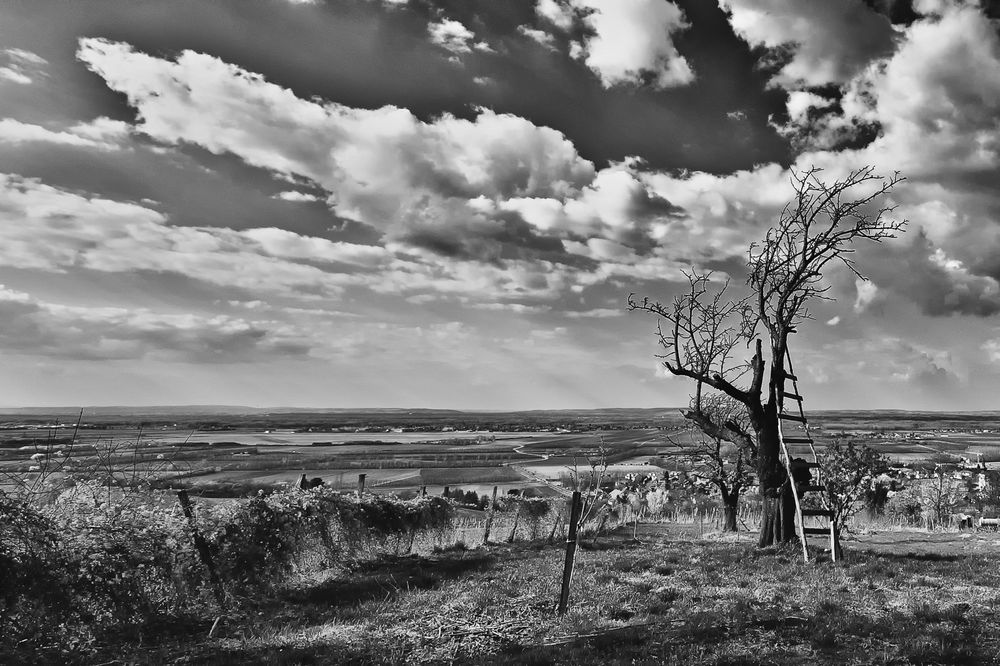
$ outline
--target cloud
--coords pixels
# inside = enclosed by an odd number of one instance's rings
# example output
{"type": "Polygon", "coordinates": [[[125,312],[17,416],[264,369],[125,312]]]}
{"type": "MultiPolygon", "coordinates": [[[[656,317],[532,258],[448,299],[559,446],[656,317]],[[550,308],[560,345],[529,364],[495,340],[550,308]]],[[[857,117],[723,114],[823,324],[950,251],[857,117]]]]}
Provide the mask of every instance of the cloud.
{"type": "Polygon", "coordinates": [[[35,179],[0,173],[0,265],[18,268],[62,272],[84,269],[108,273],[145,271],[181,274],[216,285],[291,296],[309,297],[337,295],[346,285],[365,281],[364,272],[388,263],[390,256],[383,248],[302,236],[285,230],[262,228],[239,231],[222,227],[172,227],[164,215],[142,205],[86,196],[46,185],[35,179]]]}
{"type": "Polygon", "coordinates": [[[150,356],[175,360],[198,362],[235,362],[272,356],[291,357],[307,355],[310,348],[306,342],[286,329],[220,315],[208,317],[190,314],[164,314],[145,309],[95,308],[68,306],[38,301],[26,293],[8,289],[0,285],[0,345],[8,352],[39,355],[66,360],[96,360],[137,359],[150,356]]]}
{"type": "Polygon", "coordinates": [[[14,48],[7,48],[0,55],[0,62],[7,63],[0,66],[0,80],[11,82],[23,85],[28,85],[34,82],[34,78],[44,74],[44,67],[49,63],[44,58],[30,51],[14,48]]]}
{"type": "Polygon", "coordinates": [[[599,318],[610,318],[623,316],[627,312],[622,308],[597,308],[583,311],[568,311],[564,313],[566,317],[574,319],[599,318]]]}
{"type": "Polygon", "coordinates": [[[518,32],[523,35],[549,49],[555,50],[555,40],[553,36],[544,30],[536,29],[524,25],[518,26],[518,32]]]}
{"type": "Polygon", "coordinates": [[[832,381],[849,382],[855,384],[861,379],[911,386],[916,389],[939,390],[965,382],[968,378],[968,371],[954,356],[950,350],[944,350],[906,340],[895,335],[870,335],[863,339],[846,339],[826,346],[821,357],[812,357],[808,364],[810,373],[824,378],[824,383],[832,381]]]}
{"type": "Polygon", "coordinates": [[[446,115],[424,123],[407,110],[393,107],[366,110],[298,98],[289,91],[211,56],[185,51],[173,62],[138,53],[128,45],[84,38],[77,55],[113,89],[124,93],[137,111],[136,130],[166,144],[193,143],[215,153],[233,153],[251,165],[266,168],[292,180],[305,178],[331,194],[327,202],[339,216],[367,224],[382,233],[385,246],[398,257],[370,288],[412,291],[417,285],[443,293],[470,292],[477,280],[485,295],[508,298],[531,293],[552,298],[561,289],[589,285],[612,276],[650,279],[676,275],[689,258],[688,228],[677,222],[679,210],[640,178],[641,164],[631,159],[598,171],[563,134],[515,116],[482,109],[471,121],[446,115]],[[610,261],[602,271],[580,254],[568,253],[562,240],[588,241],[596,248],[603,239],[637,251],[628,261],[610,261]],[[650,254],[656,242],[675,240],[677,245],[664,254],[650,254]],[[483,262],[491,266],[465,266],[463,262],[483,262]]]}
{"type": "Polygon", "coordinates": [[[762,46],[775,51],[787,49],[789,56],[773,79],[773,83],[789,89],[845,83],[872,62],[892,52],[895,32],[888,19],[867,7],[862,0],[839,0],[835,3],[824,0],[799,0],[792,2],[781,0],[719,0],[720,5],[728,14],[733,31],[753,46],[762,46]]]}
{"type": "Polygon", "coordinates": [[[537,15],[550,23],[560,30],[567,31],[573,26],[575,14],[572,8],[567,4],[560,0],[538,0],[535,9],[537,15]]]}
{"type": "MultiPolygon", "coordinates": [[[[679,54],[672,40],[672,35],[688,27],[681,10],[674,4],[666,0],[616,0],[610,3],[597,0],[569,0],[569,6],[575,10],[591,33],[578,43],[573,54],[597,74],[604,86],[609,88],[616,85],[649,83],[655,87],[666,88],[689,84],[694,80],[695,74],[686,59],[679,54]]],[[[540,3],[538,11],[558,25],[566,24],[563,15],[546,2],[544,10],[540,3]]]]}
{"type": "Polygon", "coordinates": [[[865,267],[868,273],[882,285],[918,305],[923,313],[930,316],[967,315],[985,317],[1000,313],[1000,283],[995,277],[974,273],[964,262],[951,256],[942,247],[935,247],[923,233],[918,231],[903,242],[882,248],[879,261],[868,262],[865,267]]]}
{"type": "Polygon", "coordinates": [[[115,121],[102,117],[88,123],[80,123],[62,131],[53,131],[39,125],[26,123],[9,118],[0,119],[0,142],[15,144],[34,142],[107,150],[118,149],[128,133],[128,125],[120,121],[115,121]]]}
{"type": "Polygon", "coordinates": [[[248,163],[288,177],[307,178],[332,194],[331,205],[338,215],[370,225],[392,237],[426,236],[430,229],[454,237],[456,229],[468,228],[470,234],[502,235],[503,219],[484,219],[466,206],[466,201],[479,197],[566,196],[591,181],[595,172],[592,163],[580,157],[572,143],[560,133],[515,116],[483,110],[471,121],[445,115],[431,122],[421,122],[408,110],[393,107],[365,110],[301,99],[287,90],[210,56],[186,51],[173,62],[144,55],[123,44],[85,38],[77,55],[113,89],[125,93],[138,114],[138,130],[166,144],[190,142],[215,153],[231,152],[248,163]]]}
{"type": "Polygon", "coordinates": [[[861,313],[867,310],[872,303],[878,298],[879,290],[877,285],[873,282],[867,279],[857,278],[855,284],[857,295],[853,307],[855,313],[861,313]]]}
{"type": "Polygon", "coordinates": [[[476,36],[460,22],[446,18],[436,23],[429,23],[428,28],[431,42],[456,54],[468,53],[472,51],[470,43],[476,36]]]}
{"type": "Polygon", "coordinates": [[[306,193],[299,191],[291,190],[293,191],[283,191],[275,195],[275,198],[292,202],[316,202],[321,200],[320,198],[312,194],[306,193]]]}

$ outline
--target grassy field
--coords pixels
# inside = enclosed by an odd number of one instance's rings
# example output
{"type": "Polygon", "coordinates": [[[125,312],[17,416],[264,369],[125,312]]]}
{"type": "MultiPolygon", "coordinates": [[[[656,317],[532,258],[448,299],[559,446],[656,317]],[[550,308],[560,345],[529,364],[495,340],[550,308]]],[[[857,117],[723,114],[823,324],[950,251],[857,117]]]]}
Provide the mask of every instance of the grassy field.
{"type": "Polygon", "coordinates": [[[211,638],[207,637],[213,617],[193,618],[189,626],[172,628],[154,642],[108,652],[118,663],[255,664],[793,664],[997,664],[1000,626],[993,618],[1000,607],[1000,571],[995,565],[997,538],[983,535],[979,549],[962,549],[969,540],[938,534],[934,552],[912,552],[919,536],[897,534],[846,543],[847,561],[802,563],[794,548],[757,550],[750,543],[751,536],[698,538],[686,527],[652,525],[641,528],[639,543],[619,534],[581,547],[573,581],[570,612],[560,619],[554,612],[562,561],[562,548],[539,544],[439,553],[426,557],[394,558],[308,582],[270,597],[242,600],[238,610],[223,616],[211,638]]]}

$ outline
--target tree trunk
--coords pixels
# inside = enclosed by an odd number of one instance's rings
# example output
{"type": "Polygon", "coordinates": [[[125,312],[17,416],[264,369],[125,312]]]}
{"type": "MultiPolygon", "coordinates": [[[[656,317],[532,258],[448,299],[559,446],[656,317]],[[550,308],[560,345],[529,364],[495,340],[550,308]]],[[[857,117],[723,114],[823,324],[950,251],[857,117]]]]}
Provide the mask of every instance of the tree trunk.
{"type": "Polygon", "coordinates": [[[764,406],[763,417],[756,430],[758,441],[758,463],[757,468],[763,512],[759,540],[760,548],[778,543],[793,540],[795,536],[794,519],[794,499],[791,494],[791,489],[786,485],[787,474],[780,457],[780,444],[778,436],[778,415],[775,401],[771,400],[764,406]]]}
{"type": "Polygon", "coordinates": [[[740,495],[739,489],[734,490],[722,490],[722,495],[724,510],[724,520],[723,531],[730,532],[738,532],[737,519],[738,504],[740,495]]]}

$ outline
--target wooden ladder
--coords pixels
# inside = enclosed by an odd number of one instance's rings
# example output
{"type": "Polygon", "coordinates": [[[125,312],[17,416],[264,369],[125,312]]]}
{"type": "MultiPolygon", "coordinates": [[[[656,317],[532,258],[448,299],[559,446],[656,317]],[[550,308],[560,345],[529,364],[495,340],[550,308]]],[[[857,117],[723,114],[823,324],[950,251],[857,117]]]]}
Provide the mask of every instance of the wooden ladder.
{"type": "Polygon", "coordinates": [[[832,561],[836,562],[839,545],[839,536],[833,519],[834,513],[828,504],[822,479],[817,454],[803,407],[803,399],[799,391],[790,353],[786,346],[786,366],[785,379],[792,382],[792,391],[783,391],[778,397],[778,435],[783,459],[794,500],[796,515],[796,525],[799,535],[804,561],[809,562],[807,539],[810,536],[829,536],[832,561]],[[804,463],[793,463],[787,447],[788,444],[808,444],[813,459],[804,463]],[[800,495],[808,492],[821,492],[822,509],[802,509],[800,495]],[[815,476],[810,485],[797,486],[793,470],[802,468],[815,470],[815,476]],[[805,434],[801,437],[784,435],[784,422],[799,422],[805,434]],[[807,527],[804,520],[806,516],[824,519],[828,522],[825,527],[807,527]],[[796,402],[797,413],[787,413],[785,399],[796,402]]]}

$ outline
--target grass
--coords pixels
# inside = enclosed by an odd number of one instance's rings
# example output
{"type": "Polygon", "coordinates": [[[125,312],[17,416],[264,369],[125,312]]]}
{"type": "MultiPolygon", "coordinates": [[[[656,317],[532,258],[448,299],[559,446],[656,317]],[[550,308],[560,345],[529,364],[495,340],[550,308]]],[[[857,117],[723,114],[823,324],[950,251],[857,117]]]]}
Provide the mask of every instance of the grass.
{"type": "Polygon", "coordinates": [[[554,614],[563,550],[538,543],[471,550],[458,548],[424,557],[394,557],[324,578],[309,580],[267,598],[241,600],[220,622],[211,640],[207,636],[213,616],[152,644],[107,646],[107,655],[120,663],[251,664],[393,664],[414,663],[499,664],[968,664],[997,663],[1000,629],[994,618],[1000,607],[1000,570],[990,555],[909,554],[849,551],[846,563],[813,562],[804,565],[793,548],[764,549],[712,536],[700,540],[675,527],[649,529],[638,543],[624,535],[584,543],[578,552],[569,613],[561,618],[554,614]]]}

